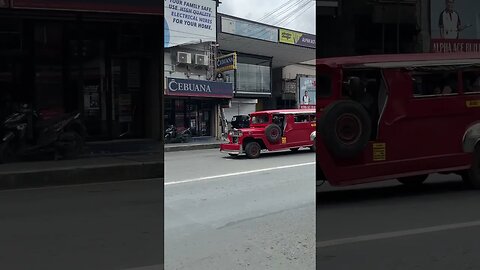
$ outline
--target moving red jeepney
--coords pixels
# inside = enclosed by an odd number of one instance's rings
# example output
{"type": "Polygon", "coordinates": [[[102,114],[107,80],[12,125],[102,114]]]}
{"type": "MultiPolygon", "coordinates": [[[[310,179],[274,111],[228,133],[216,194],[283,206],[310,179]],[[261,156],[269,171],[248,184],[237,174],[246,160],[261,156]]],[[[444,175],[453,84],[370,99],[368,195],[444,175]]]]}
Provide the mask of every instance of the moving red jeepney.
{"type": "Polygon", "coordinates": [[[295,151],[302,147],[309,147],[314,150],[314,144],[310,138],[311,134],[315,131],[316,121],[316,113],[314,109],[286,109],[284,110],[278,110],[260,111],[250,114],[250,123],[249,128],[234,129],[229,132],[228,137],[229,142],[221,145],[220,151],[225,152],[232,156],[236,156],[245,152],[248,158],[258,158],[262,150],[275,151],[287,149],[295,151]]]}
{"type": "Polygon", "coordinates": [[[317,146],[317,181],[326,180],[332,185],[341,186],[392,179],[396,179],[405,184],[421,184],[431,173],[456,173],[462,176],[465,182],[476,188],[480,188],[480,148],[478,143],[480,139],[480,56],[476,54],[407,54],[405,55],[378,55],[321,59],[317,60],[317,115],[318,123],[315,141],[317,146]]]}

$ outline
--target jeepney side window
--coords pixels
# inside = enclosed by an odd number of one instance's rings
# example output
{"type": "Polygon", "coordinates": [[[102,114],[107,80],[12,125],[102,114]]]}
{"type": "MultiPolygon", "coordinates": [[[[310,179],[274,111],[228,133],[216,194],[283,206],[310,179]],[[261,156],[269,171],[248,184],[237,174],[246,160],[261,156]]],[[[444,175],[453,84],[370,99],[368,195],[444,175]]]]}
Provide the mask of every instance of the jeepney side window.
{"type": "Polygon", "coordinates": [[[433,96],[440,96],[447,95],[458,94],[458,72],[432,72],[428,71],[426,72],[415,72],[411,73],[411,75],[413,86],[413,93],[414,97],[433,96]]]}
{"type": "Polygon", "coordinates": [[[480,92],[480,70],[471,70],[463,72],[463,91],[466,93],[476,93],[480,92]]]}
{"type": "Polygon", "coordinates": [[[314,122],[315,124],[316,120],[316,115],[315,114],[311,114],[310,116],[309,114],[309,120],[310,122],[314,122]]]}
{"type": "Polygon", "coordinates": [[[294,120],[295,124],[296,123],[308,122],[308,117],[309,119],[308,115],[300,114],[299,115],[295,115],[294,120]]]}

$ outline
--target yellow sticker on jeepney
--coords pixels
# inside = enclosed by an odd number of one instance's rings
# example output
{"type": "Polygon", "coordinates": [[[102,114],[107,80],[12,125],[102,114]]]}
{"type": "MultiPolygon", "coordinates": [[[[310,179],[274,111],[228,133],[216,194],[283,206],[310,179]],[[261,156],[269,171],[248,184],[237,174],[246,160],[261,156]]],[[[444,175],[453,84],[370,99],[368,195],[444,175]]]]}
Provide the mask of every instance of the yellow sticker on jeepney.
{"type": "Polygon", "coordinates": [[[286,137],[282,137],[282,144],[286,144],[287,142],[287,138],[286,137]]]}
{"type": "Polygon", "coordinates": [[[466,103],[467,108],[471,108],[480,107],[480,100],[467,100],[466,103]]]}
{"type": "Polygon", "coordinates": [[[373,161],[382,161],[386,160],[386,144],[384,143],[373,143],[372,148],[373,157],[373,161]]]}

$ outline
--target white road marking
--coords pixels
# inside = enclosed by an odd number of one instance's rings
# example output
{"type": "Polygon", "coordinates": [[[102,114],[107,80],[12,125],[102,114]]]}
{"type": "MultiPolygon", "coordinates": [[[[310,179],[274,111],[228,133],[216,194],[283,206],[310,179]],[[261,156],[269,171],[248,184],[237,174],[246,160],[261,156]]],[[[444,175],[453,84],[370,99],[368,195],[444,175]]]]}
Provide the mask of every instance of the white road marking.
{"type": "Polygon", "coordinates": [[[316,164],[314,163],[316,162],[311,162],[307,163],[298,164],[282,166],[260,169],[248,171],[238,172],[219,175],[204,177],[176,181],[168,182],[163,185],[167,186],[180,184],[210,180],[228,177],[243,175],[247,174],[251,174],[263,172],[276,170],[287,169],[291,168],[307,166],[316,164]]]}
{"type": "Polygon", "coordinates": [[[315,244],[319,248],[323,248],[342,245],[370,241],[387,239],[429,233],[449,230],[465,228],[480,226],[480,221],[472,221],[470,222],[450,224],[428,227],[406,230],[365,235],[358,236],[346,238],[336,239],[324,241],[320,241],[315,244]]]}

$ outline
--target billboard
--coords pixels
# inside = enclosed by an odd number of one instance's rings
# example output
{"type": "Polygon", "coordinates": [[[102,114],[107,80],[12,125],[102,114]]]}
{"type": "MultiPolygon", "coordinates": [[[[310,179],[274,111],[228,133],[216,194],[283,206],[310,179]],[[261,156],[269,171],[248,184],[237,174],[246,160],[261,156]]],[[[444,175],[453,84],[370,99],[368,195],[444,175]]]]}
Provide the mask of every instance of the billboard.
{"type": "Polygon", "coordinates": [[[298,102],[299,108],[304,109],[312,109],[316,108],[316,77],[299,76],[297,79],[298,83],[298,102]]]}
{"type": "Polygon", "coordinates": [[[164,3],[164,47],[166,48],[189,43],[198,43],[212,41],[216,42],[216,1],[212,0],[165,0],[164,3]]]}
{"type": "Polygon", "coordinates": [[[432,0],[431,3],[431,51],[443,53],[466,52],[480,52],[480,1],[458,0],[432,0]]]}
{"type": "Polygon", "coordinates": [[[41,0],[11,0],[11,5],[13,8],[36,9],[63,10],[90,11],[104,12],[127,13],[150,14],[160,15],[163,14],[163,9],[158,0],[47,0],[49,1],[41,0]]]}
{"type": "Polygon", "coordinates": [[[279,32],[279,42],[282,43],[290,44],[305,47],[312,48],[316,48],[316,39],[315,35],[307,34],[284,29],[280,29],[279,32]]]}

